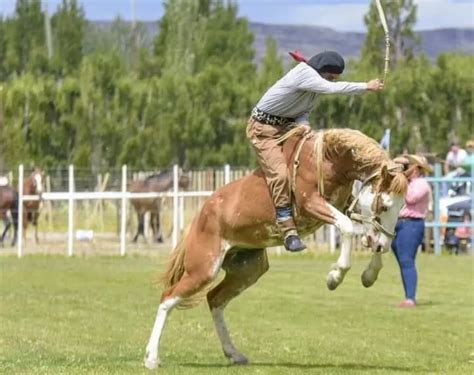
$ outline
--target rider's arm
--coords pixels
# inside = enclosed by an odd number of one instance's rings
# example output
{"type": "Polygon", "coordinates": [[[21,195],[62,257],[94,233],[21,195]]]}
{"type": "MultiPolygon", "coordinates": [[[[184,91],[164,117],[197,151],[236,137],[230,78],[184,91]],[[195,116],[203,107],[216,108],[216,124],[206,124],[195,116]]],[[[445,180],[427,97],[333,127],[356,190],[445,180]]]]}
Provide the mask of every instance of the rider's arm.
{"type": "Polygon", "coordinates": [[[355,94],[362,93],[368,90],[368,84],[365,82],[332,82],[323,78],[312,68],[304,63],[305,66],[299,72],[297,86],[299,89],[318,93],[329,94],[355,94]]]}

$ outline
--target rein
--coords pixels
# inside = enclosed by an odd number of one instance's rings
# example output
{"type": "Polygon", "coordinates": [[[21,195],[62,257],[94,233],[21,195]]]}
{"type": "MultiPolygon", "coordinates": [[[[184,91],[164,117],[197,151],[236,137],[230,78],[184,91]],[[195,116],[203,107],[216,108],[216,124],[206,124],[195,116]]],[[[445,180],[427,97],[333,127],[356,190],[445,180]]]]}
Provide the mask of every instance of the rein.
{"type": "MultiPolygon", "coordinates": [[[[296,184],[297,170],[300,164],[300,157],[303,146],[306,141],[314,134],[312,130],[308,129],[303,131],[301,138],[298,142],[296,149],[295,156],[293,162],[293,167],[291,183],[291,189],[295,197],[296,194],[296,184]]],[[[295,134],[299,133],[305,127],[299,126],[292,129],[277,139],[277,143],[282,143],[295,134]]],[[[294,210],[295,218],[297,215],[297,209],[294,210]]]]}
{"type": "Polygon", "coordinates": [[[297,147],[293,164],[292,182],[292,190],[294,194],[295,196],[296,194],[296,182],[297,170],[300,164],[300,160],[299,160],[302,149],[305,142],[312,136],[313,132],[310,130],[303,133],[302,137],[297,146],[297,147]]]}

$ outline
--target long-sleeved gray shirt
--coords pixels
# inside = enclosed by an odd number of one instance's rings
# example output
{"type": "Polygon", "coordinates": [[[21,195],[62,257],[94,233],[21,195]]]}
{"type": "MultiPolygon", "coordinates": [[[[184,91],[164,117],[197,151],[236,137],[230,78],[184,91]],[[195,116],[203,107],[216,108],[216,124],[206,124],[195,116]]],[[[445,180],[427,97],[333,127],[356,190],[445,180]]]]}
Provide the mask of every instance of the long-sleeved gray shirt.
{"type": "Polygon", "coordinates": [[[267,91],[256,105],[257,108],[269,114],[294,119],[299,123],[307,123],[310,113],[315,105],[318,94],[354,94],[361,93],[367,90],[367,83],[363,82],[331,82],[321,77],[319,73],[306,63],[302,62],[297,65],[271,87],[267,91]]]}

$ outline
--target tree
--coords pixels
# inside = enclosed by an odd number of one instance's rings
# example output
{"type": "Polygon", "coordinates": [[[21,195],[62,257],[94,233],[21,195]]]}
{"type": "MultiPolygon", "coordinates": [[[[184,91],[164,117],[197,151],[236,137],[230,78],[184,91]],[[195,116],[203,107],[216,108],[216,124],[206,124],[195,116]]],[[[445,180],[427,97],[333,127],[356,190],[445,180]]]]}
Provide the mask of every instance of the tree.
{"type": "Polygon", "coordinates": [[[258,74],[258,88],[259,92],[263,93],[263,91],[267,89],[279,79],[283,76],[284,71],[282,58],[278,54],[277,43],[270,35],[266,39],[266,47],[265,54],[262,60],[260,68],[258,74]]]}
{"type": "Polygon", "coordinates": [[[17,0],[14,16],[12,17],[11,30],[8,34],[7,45],[6,63],[9,70],[18,73],[22,73],[28,70],[42,72],[46,71],[48,67],[44,28],[44,15],[41,9],[41,0],[17,0]]]}
{"type": "MultiPolygon", "coordinates": [[[[248,116],[252,105],[251,98],[255,91],[256,71],[252,59],[254,54],[252,46],[253,38],[246,21],[237,17],[237,7],[232,1],[226,2],[219,0],[209,1],[171,0],[166,3],[166,12],[162,20],[160,34],[155,41],[155,55],[161,77],[160,82],[160,93],[157,106],[160,110],[157,120],[156,139],[162,139],[163,143],[171,142],[169,160],[190,166],[209,165],[223,161],[221,152],[226,144],[227,156],[230,156],[231,149],[240,148],[245,145],[244,134],[245,120],[248,116]]],[[[245,151],[239,151],[239,155],[245,155],[245,151]]]]}
{"type": "MultiPolygon", "coordinates": [[[[413,32],[413,28],[416,23],[417,11],[417,7],[412,0],[394,0],[385,2],[384,9],[391,41],[391,54],[390,58],[391,66],[394,67],[402,60],[413,58],[413,50],[420,42],[413,32]]],[[[385,46],[385,37],[375,2],[371,2],[369,11],[364,18],[364,22],[367,27],[367,35],[361,53],[361,62],[367,66],[376,67],[383,67],[384,63],[384,56],[382,52],[385,46]]]]}
{"type": "Polygon", "coordinates": [[[83,47],[85,30],[87,26],[87,22],[85,16],[82,6],[78,5],[77,0],[63,0],[52,18],[52,23],[55,46],[54,55],[55,64],[57,68],[65,73],[72,71],[78,68],[83,56],[83,47]]]}

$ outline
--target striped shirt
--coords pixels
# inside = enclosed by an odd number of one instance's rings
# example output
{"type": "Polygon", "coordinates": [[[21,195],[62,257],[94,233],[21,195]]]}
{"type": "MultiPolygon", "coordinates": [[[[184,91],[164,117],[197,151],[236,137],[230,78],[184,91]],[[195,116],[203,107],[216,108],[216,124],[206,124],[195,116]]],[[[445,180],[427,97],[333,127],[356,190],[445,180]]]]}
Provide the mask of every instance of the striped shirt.
{"type": "Polygon", "coordinates": [[[356,94],[361,93],[367,90],[367,83],[363,82],[332,82],[325,79],[314,69],[303,62],[297,65],[271,87],[267,91],[256,105],[257,108],[269,114],[282,117],[295,119],[298,123],[302,122],[307,123],[310,113],[315,105],[318,94],[356,94]]]}

